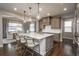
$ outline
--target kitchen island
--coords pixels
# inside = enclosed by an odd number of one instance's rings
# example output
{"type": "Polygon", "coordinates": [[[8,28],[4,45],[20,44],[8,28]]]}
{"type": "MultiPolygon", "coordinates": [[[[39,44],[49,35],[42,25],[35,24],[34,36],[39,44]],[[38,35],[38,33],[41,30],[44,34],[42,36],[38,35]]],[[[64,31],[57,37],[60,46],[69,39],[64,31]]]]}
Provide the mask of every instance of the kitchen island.
{"type": "Polygon", "coordinates": [[[31,33],[19,34],[22,35],[27,36],[32,38],[39,43],[39,46],[35,47],[34,50],[41,55],[47,55],[45,54],[53,48],[53,36],[54,34],[41,33],[37,33],[33,32],[35,33],[31,33]]]}

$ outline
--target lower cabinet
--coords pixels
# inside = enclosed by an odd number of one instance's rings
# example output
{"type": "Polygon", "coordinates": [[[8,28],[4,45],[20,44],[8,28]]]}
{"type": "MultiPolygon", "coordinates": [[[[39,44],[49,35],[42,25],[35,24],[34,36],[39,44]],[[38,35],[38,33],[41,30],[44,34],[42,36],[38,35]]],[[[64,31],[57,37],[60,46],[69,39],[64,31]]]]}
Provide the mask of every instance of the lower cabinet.
{"type": "Polygon", "coordinates": [[[53,40],[59,42],[60,40],[60,34],[55,34],[53,38],[53,40]]]}
{"type": "Polygon", "coordinates": [[[40,55],[47,55],[45,54],[53,48],[53,36],[50,37],[46,37],[48,38],[43,39],[40,41],[40,45],[36,47],[35,46],[35,50],[38,54],[40,52],[40,55]],[[39,46],[40,46],[40,47],[39,48],[39,46]],[[39,51],[39,50],[40,50],[41,51],[39,51]]]}

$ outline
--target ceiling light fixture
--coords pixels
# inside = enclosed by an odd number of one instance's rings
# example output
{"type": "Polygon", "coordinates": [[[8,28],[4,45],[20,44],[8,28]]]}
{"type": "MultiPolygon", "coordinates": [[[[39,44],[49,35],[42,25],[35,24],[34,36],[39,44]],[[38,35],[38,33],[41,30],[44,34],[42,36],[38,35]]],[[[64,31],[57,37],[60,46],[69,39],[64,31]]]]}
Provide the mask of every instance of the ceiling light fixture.
{"type": "Polygon", "coordinates": [[[29,15],[30,16],[29,21],[32,21],[31,14],[31,9],[33,8],[29,7],[30,12],[29,15]]]}
{"type": "Polygon", "coordinates": [[[17,11],[17,8],[14,8],[15,11],[17,11]]]}
{"type": "Polygon", "coordinates": [[[48,16],[50,16],[50,13],[47,13],[48,16]]]}
{"type": "Polygon", "coordinates": [[[37,17],[35,17],[39,20],[40,19],[39,8],[39,3],[37,3],[38,9],[37,17]]]}
{"type": "Polygon", "coordinates": [[[25,16],[26,12],[24,9],[24,23],[26,23],[25,17],[26,15],[25,16]]]}
{"type": "Polygon", "coordinates": [[[39,11],[42,11],[42,8],[39,8],[39,11]]]}
{"type": "Polygon", "coordinates": [[[64,11],[67,11],[67,8],[64,8],[64,11]]]}

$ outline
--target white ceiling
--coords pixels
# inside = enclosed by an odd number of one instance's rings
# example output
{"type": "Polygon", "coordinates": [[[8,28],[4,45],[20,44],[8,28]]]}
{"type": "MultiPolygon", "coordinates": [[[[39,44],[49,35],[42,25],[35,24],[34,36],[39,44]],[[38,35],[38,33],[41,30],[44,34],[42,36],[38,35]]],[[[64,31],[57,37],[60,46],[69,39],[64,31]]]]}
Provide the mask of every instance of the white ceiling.
{"type": "MultiPolygon", "coordinates": [[[[40,13],[41,18],[42,17],[46,17],[48,12],[49,13],[50,13],[51,16],[58,15],[66,13],[73,12],[74,11],[75,3],[40,3],[40,8],[41,6],[42,10],[40,13]],[[62,10],[65,8],[69,9],[66,11],[62,10]]],[[[32,11],[30,12],[32,12],[32,16],[35,17],[36,17],[37,13],[38,8],[37,10],[37,4],[35,3],[0,3],[0,9],[3,10],[14,13],[19,15],[23,15],[23,11],[26,10],[27,14],[26,12],[27,17],[29,14],[29,8],[27,7],[32,7],[32,11]],[[15,8],[17,8],[17,11],[12,10],[15,8]]]]}

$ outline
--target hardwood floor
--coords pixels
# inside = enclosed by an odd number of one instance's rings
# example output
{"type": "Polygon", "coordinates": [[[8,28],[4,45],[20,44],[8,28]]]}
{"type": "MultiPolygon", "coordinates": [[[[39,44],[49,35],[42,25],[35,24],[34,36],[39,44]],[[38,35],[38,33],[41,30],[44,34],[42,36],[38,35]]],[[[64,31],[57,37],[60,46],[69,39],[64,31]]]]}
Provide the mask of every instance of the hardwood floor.
{"type": "Polygon", "coordinates": [[[52,49],[50,54],[48,55],[51,56],[63,56],[64,55],[63,50],[62,43],[58,42],[54,42],[53,49],[52,49]]]}
{"type": "MultiPolygon", "coordinates": [[[[24,52],[21,48],[19,51],[16,47],[16,43],[12,43],[10,44],[5,44],[3,48],[0,48],[0,56],[22,56],[22,52],[23,54],[24,52]]],[[[53,47],[53,49],[49,52],[47,53],[49,53],[48,56],[64,56],[64,53],[63,44],[59,42],[54,42],[53,47]]],[[[30,56],[30,53],[28,53],[27,50],[25,56],[30,56]]],[[[36,56],[39,55],[35,53],[34,55],[36,56]]]]}
{"type": "Polygon", "coordinates": [[[3,48],[0,48],[0,56],[16,56],[16,51],[15,44],[13,43],[11,44],[4,44],[3,48]]]}

